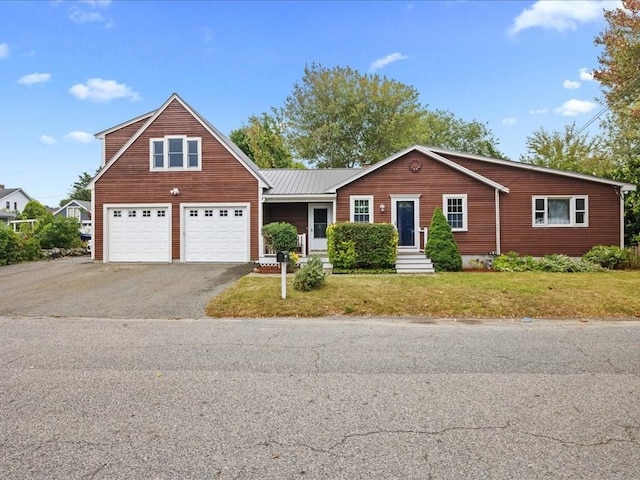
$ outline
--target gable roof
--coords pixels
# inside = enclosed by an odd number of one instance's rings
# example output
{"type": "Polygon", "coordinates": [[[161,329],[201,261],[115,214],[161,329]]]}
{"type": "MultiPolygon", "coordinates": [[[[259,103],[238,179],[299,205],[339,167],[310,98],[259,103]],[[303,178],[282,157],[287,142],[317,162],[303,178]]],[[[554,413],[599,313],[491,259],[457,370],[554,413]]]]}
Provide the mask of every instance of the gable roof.
{"type": "Polygon", "coordinates": [[[68,207],[74,205],[79,206],[85,210],[89,212],[91,212],[91,202],[82,200],[72,199],[63,206],[56,210],[52,215],[56,215],[67,208],[68,207]]]}
{"type": "Polygon", "coordinates": [[[431,151],[427,148],[418,145],[414,145],[380,161],[372,166],[362,170],[357,174],[331,187],[329,191],[334,193],[338,189],[388,164],[412,151],[417,151],[452,168],[481,182],[493,188],[505,193],[509,193],[509,188],[456,163],[436,153],[431,151]]]}
{"type": "Polygon", "coordinates": [[[154,110],[152,111],[121,123],[108,129],[102,131],[95,134],[93,136],[99,139],[104,139],[106,135],[125,127],[133,124],[141,120],[146,119],[150,117],[158,111],[154,110]]]}
{"type": "Polygon", "coordinates": [[[147,119],[143,126],[132,136],[100,171],[88,185],[88,189],[93,189],[95,183],[123,154],[142,134],[166,109],[173,101],[177,101],[202,125],[207,129],[212,136],[218,140],[221,145],[230,153],[256,178],[263,188],[267,188],[271,187],[269,181],[263,176],[255,163],[240,149],[229,139],[185,102],[177,93],[173,93],[159,109],[126,122],[117,126],[100,132],[94,136],[101,138],[108,133],[145,118],[147,119]]]}
{"type": "Polygon", "coordinates": [[[0,199],[7,197],[12,194],[18,192],[20,192],[26,197],[30,200],[34,199],[28,195],[22,188],[1,188],[0,191],[0,199]]]}
{"type": "Polygon", "coordinates": [[[334,192],[340,188],[412,151],[417,151],[463,173],[505,193],[509,193],[509,188],[494,181],[445,157],[445,155],[449,155],[496,164],[533,171],[538,171],[561,176],[617,186],[624,192],[636,190],[636,185],[595,176],[543,167],[510,160],[504,160],[463,153],[436,147],[413,145],[383,160],[353,176],[331,187],[330,191],[334,192]]]}
{"type": "Polygon", "coordinates": [[[363,169],[353,168],[338,168],[334,169],[264,169],[260,171],[268,178],[272,185],[272,188],[265,192],[265,195],[314,195],[326,193],[328,189],[337,183],[341,182],[359,173],[363,169]]]}
{"type": "Polygon", "coordinates": [[[458,152],[437,147],[421,147],[435,154],[441,154],[450,155],[496,164],[533,171],[537,171],[578,179],[614,185],[619,187],[624,191],[636,191],[636,185],[625,182],[616,181],[611,179],[573,172],[546,167],[523,163],[518,161],[497,159],[478,155],[458,152]]]}

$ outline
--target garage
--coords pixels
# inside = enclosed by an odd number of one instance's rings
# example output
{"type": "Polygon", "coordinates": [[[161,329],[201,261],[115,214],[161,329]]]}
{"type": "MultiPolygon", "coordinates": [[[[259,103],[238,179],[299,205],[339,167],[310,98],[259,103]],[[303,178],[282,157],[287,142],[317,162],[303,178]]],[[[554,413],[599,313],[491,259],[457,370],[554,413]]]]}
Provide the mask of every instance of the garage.
{"type": "Polygon", "coordinates": [[[107,257],[109,262],[171,262],[171,218],[169,206],[123,206],[107,208],[107,257]]]}
{"type": "Polygon", "coordinates": [[[182,215],[184,232],[184,262],[249,262],[249,222],[248,207],[244,205],[195,205],[193,206],[184,206],[182,215]]]}

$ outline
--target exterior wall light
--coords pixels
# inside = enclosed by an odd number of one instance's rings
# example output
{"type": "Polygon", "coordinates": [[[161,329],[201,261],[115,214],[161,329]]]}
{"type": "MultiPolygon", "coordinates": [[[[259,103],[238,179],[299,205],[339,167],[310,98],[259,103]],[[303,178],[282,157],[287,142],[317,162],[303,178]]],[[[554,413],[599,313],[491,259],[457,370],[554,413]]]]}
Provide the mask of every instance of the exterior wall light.
{"type": "Polygon", "coordinates": [[[385,212],[386,206],[385,208],[385,204],[380,204],[380,212],[385,212]]]}
{"type": "Polygon", "coordinates": [[[176,196],[180,194],[180,190],[176,187],[170,190],[170,194],[176,196]]]}

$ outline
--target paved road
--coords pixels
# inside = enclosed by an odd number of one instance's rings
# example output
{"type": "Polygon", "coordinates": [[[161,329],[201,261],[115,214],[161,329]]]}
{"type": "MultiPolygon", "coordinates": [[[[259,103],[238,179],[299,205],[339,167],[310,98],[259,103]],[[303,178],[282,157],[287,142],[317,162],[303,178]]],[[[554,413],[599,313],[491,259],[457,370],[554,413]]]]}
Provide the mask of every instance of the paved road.
{"type": "Polygon", "coordinates": [[[134,318],[202,318],[208,301],[233,282],[250,271],[253,266],[249,264],[115,264],[94,263],[87,256],[11,265],[0,268],[0,316],[46,316],[69,317],[134,318]]]}
{"type": "Polygon", "coordinates": [[[133,320],[0,317],[0,476],[4,479],[110,479],[121,478],[188,479],[297,479],[640,479],[640,323],[494,323],[467,325],[448,322],[427,324],[393,321],[323,319],[311,320],[133,320]]]}

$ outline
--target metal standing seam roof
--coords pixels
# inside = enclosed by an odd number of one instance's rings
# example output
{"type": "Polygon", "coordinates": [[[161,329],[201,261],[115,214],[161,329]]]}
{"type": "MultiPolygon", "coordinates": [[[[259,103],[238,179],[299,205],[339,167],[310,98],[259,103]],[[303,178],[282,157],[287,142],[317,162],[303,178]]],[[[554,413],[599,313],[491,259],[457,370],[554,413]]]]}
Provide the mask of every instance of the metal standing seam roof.
{"type": "Polygon", "coordinates": [[[269,181],[272,187],[265,192],[266,195],[310,195],[327,193],[329,188],[361,172],[362,169],[356,168],[342,168],[340,169],[261,169],[260,171],[269,181]]]}

